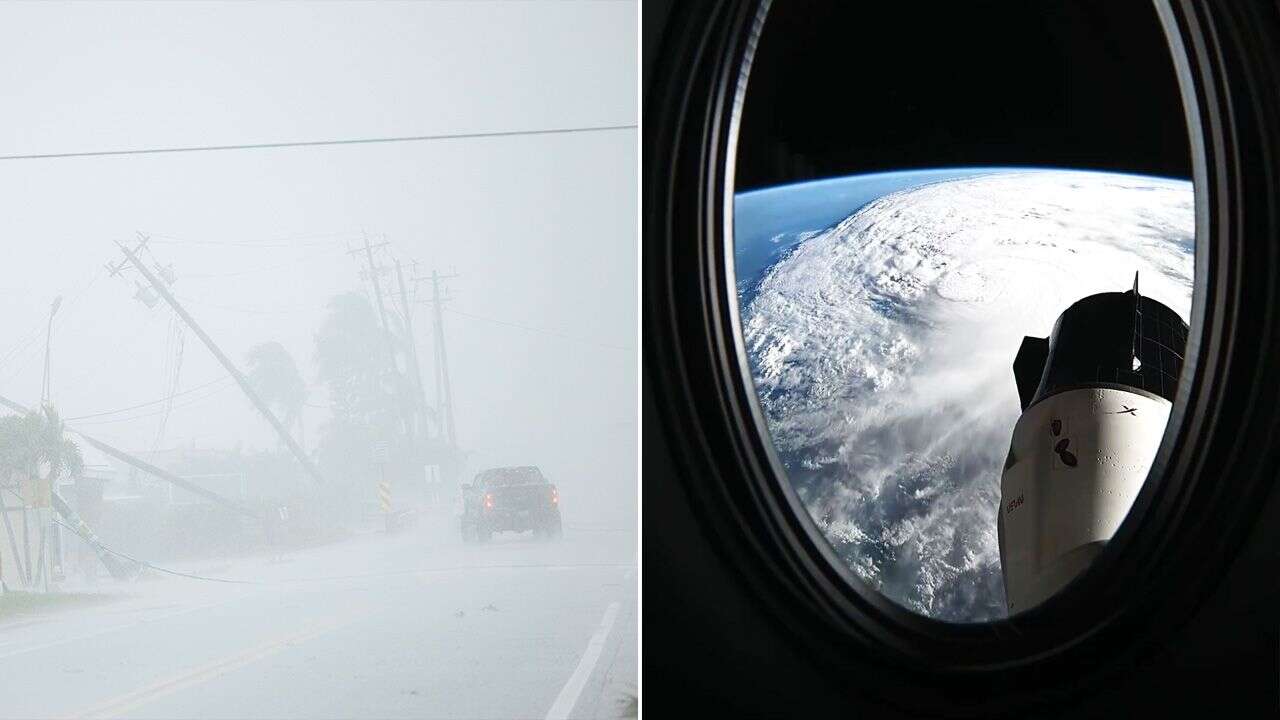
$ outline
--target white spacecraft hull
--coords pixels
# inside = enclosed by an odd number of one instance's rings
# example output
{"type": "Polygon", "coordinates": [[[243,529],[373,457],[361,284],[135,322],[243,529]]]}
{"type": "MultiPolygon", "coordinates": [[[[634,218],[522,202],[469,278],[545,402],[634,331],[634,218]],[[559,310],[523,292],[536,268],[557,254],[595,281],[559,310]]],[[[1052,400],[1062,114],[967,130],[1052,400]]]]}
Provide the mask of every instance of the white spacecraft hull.
{"type": "Polygon", "coordinates": [[[1159,396],[1125,387],[1087,387],[1056,392],[1029,406],[1016,424],[1002,479],[1002,494],[998,527],[1009,614],[1027,610],[1053,595],[1088,567],[1122,522],[1146,478],[1170,416],[1171,402],[1159,396]]]}

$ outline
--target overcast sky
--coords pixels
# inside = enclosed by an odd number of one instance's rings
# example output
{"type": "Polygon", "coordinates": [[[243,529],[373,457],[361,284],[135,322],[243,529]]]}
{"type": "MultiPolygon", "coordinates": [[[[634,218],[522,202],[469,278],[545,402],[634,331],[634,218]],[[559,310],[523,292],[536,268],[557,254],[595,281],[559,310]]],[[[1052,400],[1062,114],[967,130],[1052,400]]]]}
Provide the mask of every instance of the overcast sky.
{"type": "MultiPolygon", "coordinates": [[[[312,385],[310,403],[324,405],[313,359],[313,338],[329,296],[362,287],[358,261],[346,252],[366,233],[422,275],[434,268],[460,275],[448,284],[456,312],[445,315],[460,443],[473,454],[472,469],[503,464],[537,464],[589,503],[629,508],[635,489],[637,133],[631,129],[586,134],[116,157],[0,161],[0,232],[6,247],[0,277],[0,395],[34,405],[40,397],[44,324],[53,298],[65,297],[55,323],[51,367],[53,398],[66,418],[108,412],[161,398],[176,351],[170,338],[173,313],[134,301],[133,278],[107,278],[104,264],[121,258],[114,243],[150,233],[156,258],[176,271],[175,293],[230,356],[241,363],[252,345],[274,339],[290,349],[312,385]],[[534,333],[494,321],[540,328],[534,333]]],[[[633,124],[636,120],[636,7],[632,2],[546,2],[0,4],[0,155],[633,124]]],[[[159,445],[271,447],[275,438],[234,385],[225,381],[177,398],[159,445]]],[[[77,427],[127,450],[155,446],[161,417],[155,406],[85,419],[77,427]]],[[[226,375],[191,332],[186,333],[178,390],[192,389],[226,375]]],[[[415,307],[420,351],[430,359],[428,307],[415,307]]],[[[309,429],[325,421],[327,410],[307,408],[309,429]]]]}

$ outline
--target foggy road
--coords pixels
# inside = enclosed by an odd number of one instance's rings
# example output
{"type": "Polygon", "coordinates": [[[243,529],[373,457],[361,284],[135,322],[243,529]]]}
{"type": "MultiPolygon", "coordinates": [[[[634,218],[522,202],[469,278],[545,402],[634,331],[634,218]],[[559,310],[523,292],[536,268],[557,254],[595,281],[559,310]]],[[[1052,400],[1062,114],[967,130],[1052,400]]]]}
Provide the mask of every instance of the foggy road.
{"type": "Polygon", "coordinates": [[[0,229],[16,238],[0,277],[0,718],[607,718],[637,714],[639,363],[638,23],[635,3],[226,3],[0,4],[0,65],[24,68],[42,57],[39,73],[0,74],[0,94],[36,108],[76,107],[76,113],[0,114],[0,192],[7,198],[0,229]],[[482,544],[463,544],[457,515],[481,506],[493,515],[466,528],[525,528],[528,520],[556,541],[505,532],[482,544]],[[109,580],[98,542],[109,549],[198,579],[150,571],[134,581],[109,580]],[[380,512],[430,511],[402,533],[387,535],[380,512]],[[269,545],[311,542],[320,536],[346,538],[273,558],[269,545]],[[70,575],[47,595],[45,579],[70,575]]]}
{"type": "Polygon", "coordinates": [[[334,717],[419,718],[609,718],[628,712],[636,681],[635,538],[628,532],[567,526],[562,540],[547,542],[516,534],[498,535],[489,545],[463,545],[447,519],[427,518],[420,528],[395,537],[375,532],[329,546],[287,553],[279,561],[266,556],[170,565],[178,570],[246,582],[224,583],[165,576],[126,584],[104,583],[96,590],[119,598],[88,607],[0,622],[0,677],[6,690],[1,717],[254,718],[334,717]]]}

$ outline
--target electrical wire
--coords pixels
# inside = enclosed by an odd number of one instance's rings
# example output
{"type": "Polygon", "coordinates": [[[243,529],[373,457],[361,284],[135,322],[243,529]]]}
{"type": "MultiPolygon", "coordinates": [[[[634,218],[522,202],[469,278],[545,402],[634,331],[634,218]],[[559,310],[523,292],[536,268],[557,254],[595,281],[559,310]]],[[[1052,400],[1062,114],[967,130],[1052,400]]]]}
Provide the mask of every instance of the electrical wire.
{"type": "MultiPolygon", "coordinates": [[[[168,569],[133,557],[127,554],[109,547],[99,542],[98,547],[110,554],[132,562],[139,566],[151,569],[159,572],[192,579],[233,584],[261,585],[262,583],[252,581],[211,577],[168,569]]],[[[78,534],[75,529],[55,517],[55,522],[73,533],[78,534]]]]}
{"type": "Polygon", "coordinates": [[[267,238],[263,240],[200,240],[186,239],[164,234],[152,234],[151,244],[168,244],[225,247],[235,247],[253,249],[295,248],[300,247],[329,245],[346,241],[359,235],[353,231],[338,231],[334,232],[305,234],[267,238]]]}
{"type": "Polygon", "coordinates": [[[183,304],[234,312],[258,315],[292,315],[307,312],[314,313],[324,309],[324,305],[316,304],[293,305],[272,309],[255,307],[233,306],[211,303],[183,296],[176,296],[183,304]]]}
{"type": "Polygon", "coordinates": [[[188,389],[174,393],[173,395],[120,409],[65,418],[64,421],[77,421],[119,414],[166,402],[171,399],[192,393],[215,384],[228,381],[232,378],[227,375],[188,389]]]}
{"type": "MultiPolygon", "coordinates": [[[[171,316],[164,313],[148,312],[141,316],[133,316],[137,325],[130,331],[120,330],[115,334],[119,337],[141,337],[149,333],[157,323],[171,316]]],[[[99,378],[103,371],[103,365],[99,363],[86,364],[69,380],[64,381],[59,385],[65,388],[74,387],[88,378],[99,378]]],[[[134,367],[144,367],[148,365],[150,359],[150,355],[143,357],[134,343],[119,343],[112,348],[118,353],[124,353],[131,360],[134,367]]],[[[81,315],[82,320],[93,316],[81,315]]]]}
{"type": "MultiPolygon", "coordinates": [[[[470,565],[457,565],[437,567],[416,568],[366,573],[288,579],[271,582],[266,582],[212,577],[172,570],[143,561],[121,552],[99,544],[104,551],[144,567],[164,573],[187,578],[215,582],[252,585],[280,585],[343,580],[380,578],[436,572],[449,572],[461,570],[514,569],[580,567],[591,567],[630,568],[635,566],[629,563],[591,562],[567,563],[513,563],[470,565]]],[[[75,529],[55,517],[55,522],[74,533],[75,529]]],[[[626,530],[610,528],[599,530],[603,532],[622,531],[626,530]]]]}
{"type": "Polygon", "coordinates": [[[166,375],[166,384],[168,395],[164,404],[164,409],[151,450],[153,454],[157,451],[163,438],[173,406],[173,400],[179,385],[185,341],[185,325],[175,316],[171,317],[170,326],[170,344],[172,351],[171,369],[170,374],[166,375]]]}
{"type": "Polygon", "coordinates": [[[638,124],[627,124],[541,129],[459,133],[388,137],[240,144],[95,151],[0,155],[0,161],[75,158],[218,151],[286,148],[431,141],[591,133],[636,129],[638,124]]]}
{"type": "Polygon", "coordinates": [[[633,352],[635,348],[612,344],[566,334],[556,331],[469,313],[446,307],[443,311],[460,316],[524,330],[528,332],[552,336],[598,347],[629,352],[633,352]]]}
{"type": "Polygon", "coordinates": [[[301,263],[308,262],[323,258],[335,256],[339,254],[346,254],[346,248],[335,249],[329,248],[318,252],[306,255],[296,259],[270,265],[253,267],[226,273],[210,273],[204,274],[198,273],[182,275],[184,279],[193,279],[197,280],[236,277],[257,273],[293,267],[301,263]]]}
{"type": "Polygon", "coordinates": [[[101,420],[76,421],[76,425],[93,425],[110,424],[133,421],[155,416],[167,412],[172,409],[183,408],[209,399],[228,389],[231,385],[227,385],[218,388],[213,391],[191,399],[186,402],[174,405],[170,408],[163,408],[150,412],[127,417],[101,420]]]}
{"type": "MultiPolygon", "coordinates": [[[[20,340],[0,357],[0,365],[4,365],[18,359],[31,348],[38,347],[36,343],[46,330],[46,324],[43,319],[34,325],[29,335],[20,340]]],[[[77,303],[98,280],[106,274],[102,268],[96,268],[87,283],[73,292],[60,309],[60,313],[64,318],[75,307],[77,303]]],[[[15,367],[10,368],[6,379],[12,379],[17,373],[26,368],[30,361],[35,355],[31,355],[23,362],[15,367]]]]}

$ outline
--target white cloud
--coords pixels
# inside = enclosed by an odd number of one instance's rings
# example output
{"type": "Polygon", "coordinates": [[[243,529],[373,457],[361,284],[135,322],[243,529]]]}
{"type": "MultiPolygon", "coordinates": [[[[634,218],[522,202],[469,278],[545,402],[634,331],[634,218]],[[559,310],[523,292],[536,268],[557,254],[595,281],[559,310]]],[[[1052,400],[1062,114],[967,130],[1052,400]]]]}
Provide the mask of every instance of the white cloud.
{"type": "Polygon", "coordinates": [[[1098,292],[1127,290],[1140,270],[1142,292],[1189,317],[1194,224],[1191,186],[1185,182],[1112,174],[1056,171],[998,174],[932,184],[882,197],[832,228],[805,241],[767,272],[743,318],[745,340],[772,437],[807,505],[849,567],[897,601],[927,615],[963,622],[1004,615],[995,523],[1001,465],[1019,409],[1011,366],[1023,335],[1047,336],[1058,314],[1077,299],[1098,292]]]}

